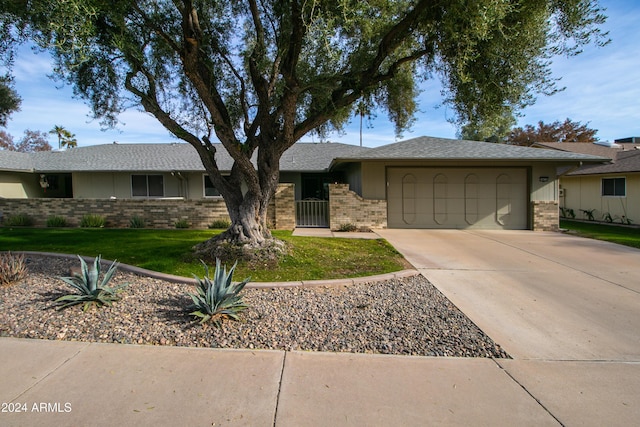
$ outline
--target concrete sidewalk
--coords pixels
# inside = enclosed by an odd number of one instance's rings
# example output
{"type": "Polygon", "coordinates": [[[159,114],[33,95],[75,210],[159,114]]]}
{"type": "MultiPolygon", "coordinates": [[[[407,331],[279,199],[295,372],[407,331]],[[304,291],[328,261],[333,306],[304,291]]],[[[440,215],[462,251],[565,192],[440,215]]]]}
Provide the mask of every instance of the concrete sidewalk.
{"type": "Polygon", "coordinates": [[[0,348],[3,362],[0,366],[2,408],[0,426],[111,426],[115,425],[168,426],[347,426],[496,425],[559,425],[553,416],[528,393],[497,363],[490,359],[438,358],[299,352],[226,350],[144,346],[0,338],[0,348]]]}
{"type": "Polygon", "coordinates": [[[0,338],[1,425],[94,426],[131,425],[345,426],[502,425],[532,426],[549,425],[623,426],[640,424],[640,270],[640,251],[554,233],[429,230],[381,230],[381,234],[479,326],[510,353],[515,359],[441,358],[297,352],[203,349],[0,338]]]}

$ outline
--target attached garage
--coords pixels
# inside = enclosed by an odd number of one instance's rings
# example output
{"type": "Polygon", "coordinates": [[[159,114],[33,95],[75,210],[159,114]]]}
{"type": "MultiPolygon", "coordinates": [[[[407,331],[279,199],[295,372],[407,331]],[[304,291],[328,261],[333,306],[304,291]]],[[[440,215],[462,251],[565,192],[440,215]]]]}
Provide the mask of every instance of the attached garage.
{"type": "Polygon", "coordinates": [[[493,143],[426,137],[420,137],[359,152],[353,156],[334,159],[331,170],[342,170],[355,197],[345,206],[333,206],[331,211],[336,214],[331,226],[336,228],[342,223],[373,224],[377,227],[402,228],[483,229],[507,230],[512,229],[557,230],[559,225],[558,202],[558,171],[565,171],[586,163],[598,163],[607,159],[594,156],[493,143]],[[378,208],[384,204],[384,212],[378,208]]]}
{"type": "Polygon", "coordinates": [[[527,168],[477,168],[389,167],[387,171],[388,185],[388,226],[392,228],[441,228],[456,229],[471,228],[494,229],[526,229],[528,225],[527,209],[528,203],[527,168]]]}

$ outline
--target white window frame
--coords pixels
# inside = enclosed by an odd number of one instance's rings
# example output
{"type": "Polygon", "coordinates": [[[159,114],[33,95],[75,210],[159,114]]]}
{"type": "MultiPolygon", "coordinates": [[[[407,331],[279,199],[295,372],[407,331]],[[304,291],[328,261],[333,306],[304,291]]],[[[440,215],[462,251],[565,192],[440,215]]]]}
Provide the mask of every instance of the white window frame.
{"type": "Polygon", "coordinates": [[[151,174],[138,173],[134,174],[131,174],[130,179],[130,186],[131,194],[132,198],[164,198],[166,194],[166,190],[164,176],[163,174],[151,174]],[[156,196],[158,195],[150,196],[149,193],[149,176],[158,176],[162,178],[162,195],[156,196]],[[144,176],[146,181],[146,195],[134,195],[133,182],[133,176],[144,176]]]}

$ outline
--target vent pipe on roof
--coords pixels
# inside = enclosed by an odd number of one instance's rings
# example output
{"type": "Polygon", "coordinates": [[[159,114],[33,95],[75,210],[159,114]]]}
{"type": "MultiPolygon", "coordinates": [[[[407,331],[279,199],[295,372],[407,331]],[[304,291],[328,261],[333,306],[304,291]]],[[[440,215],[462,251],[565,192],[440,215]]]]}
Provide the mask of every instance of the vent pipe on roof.
{"type": "Polygon", "coordinates": [[[593,144],[594,144],[611,148],[620,148],[621,146],[613,142],[609,141],[594,141],[593,144]]]}

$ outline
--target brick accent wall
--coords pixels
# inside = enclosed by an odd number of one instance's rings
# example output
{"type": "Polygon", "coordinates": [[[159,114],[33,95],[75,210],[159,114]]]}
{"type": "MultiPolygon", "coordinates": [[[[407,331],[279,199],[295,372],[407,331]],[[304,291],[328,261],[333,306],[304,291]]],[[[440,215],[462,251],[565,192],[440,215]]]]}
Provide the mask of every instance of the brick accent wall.
{"type": "Polygon", "coordinates": [[[559,227],[559,204],[555,201],[532,201],[533,225],[533,231],[558,231],[559,227]]]}
{"type": "MultiPolygon", "coordinates": [[[[215,220],[229,220],[225,202],[221,199],[199,199],[195,200],[171,199],[77,199],[44,198],[24,199],[0,199],[0,224],[5,217],[17,214],[25,214],[33,218],[35,227],[45,227],[48,218],[52,216],[60,216],[65,218],[69,226],[79,226],[83,216],[89,214],[104,216],[107,227],[122,228],[129,227],[131,218],[135,216],[142,218],[147,228],[174,228],[177,221],[186,220],[191,228],[205,229],[215,220]]],[[[278,229],[295,229],[295,193],[293,184],[280,184],[274,198],[270,203],[268,214],[270,225],[278,229]]]]}
{"type": "Polygon", "coordinates": [[[48,218],[52,216],[60,216],[65,218],[69,226],[79,226],[83,216],[89,214],[100,215],[104,217],[108,227],[124,228],[129,227],[131,218],[137,216],[143,219],[147,228],[175,228],[176,221],[186,220],[192,228],[207,228],[214,220],[229,219],[225,203],[222,199],[185,200],[181,199],[172,200],[144,199],[60,199],[56,198],[46,199],[0,199],[0,213],[3,218],[19,213],[29,215],[34,221],[36,227],[45,227],[48,218]]]}
{"type": "Polygon", "coordinates": [[[279,184],[274,197],[275,201],[273,204],[274,206],[274,211],[273,228],[281,230],[292,230],[296,227],[295,206],[295,189],[294,184],[279,184]]]}
{"type": "Polygon", "coordinates": [[[329,184],[330,194],[330,225],[331,229],[336,230],[343,224],[353,224],[359,227],[380,228],[386,228],[387,224],[387,204],[386,200],[379,200],[365,199],[350,190],[348,184],[329,184]]]}

